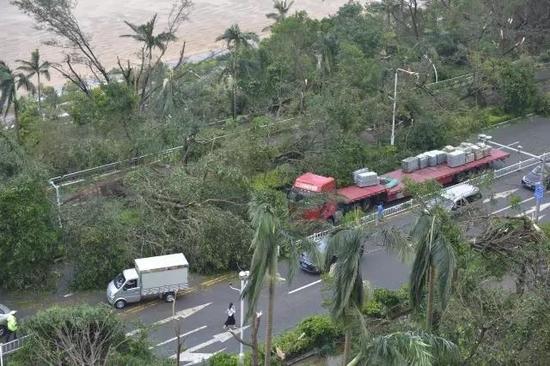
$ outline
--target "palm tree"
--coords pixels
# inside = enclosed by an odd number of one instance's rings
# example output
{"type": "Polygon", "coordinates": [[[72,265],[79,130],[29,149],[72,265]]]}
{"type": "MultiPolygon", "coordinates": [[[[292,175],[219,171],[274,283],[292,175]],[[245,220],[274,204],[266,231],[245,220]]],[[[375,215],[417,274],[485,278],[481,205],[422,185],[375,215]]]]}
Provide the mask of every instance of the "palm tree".
{"type": "Polygon", "coordinates": [[[442,218],[436,209],[430,212],[421,214],[410,236],[416,241],[416,254],[411,273],[410,281],[411,287],[411,305],[415,308],[419,308],[426,285],[428,294],[426,313],[426,329],[430,331],[433,320],[433,307],[436,283],[441,302],[441,308],[444,309],[449,299],[456,268],[456,260],[453,247],[442,228],[442,218]]]}
{"type": "Polygon", "coordinates": [[[411,233],[411,237],[416,245],[416,252],[410,278],[410,289],[411,303],[412,307],[418,309],[422,301],[425,289],[427,293],[426,322],[426,329],[430,331],[433,321],[433,309],[435,290],[436,284],[441,303],[441,309],[445,308],[449,298],[456,268],[456,260],[454,250],[449,239],[443,229],[443,215],[439,212],[440,208],[436,207],[434,209],[422,213],[418,219],[411,233]]]}
{"type": "MultiPolygon", "coordinates": [[[[397,366],[406,365],[431,366],[435,363],[448,365],[457,364],[460,357],[457,346],[444,338],[428,333],[407,331],[409,332],[397,332],[386,335],[378,336],[371,340],[369,339],[367,344],[362,344],[360,353],[346,366],[369,365],[378,365],[397,366]]],[[[362,338],[362,343],[365,342],[362,338]]]]}
{"type": "Polygon", "coordinates": [[[329,239],[327,246],[326,255],[325,270],[330,270],[332,275],[331,283],[331,287],[333,291],[330,306],[330,314],[337,324],[344,324],[345,332],[345,339],[343,359],[343,365],[345,366],[349,357],[351,349],[351,325],[359,312],[364,300],[364,296],[361,266],[361,260],[363,248],[364,234],[358,228],[350,228],[341,230],[332,235],[329,239]],[[335,267],[330,268],[333,263],[335,267]]]}
{"type": "Polygon", "coordinates": [[[42,116],[41,107],[41,75],[45,77],[48,80],[50,80],[50,75],[49,70],[50,64],[48,61],[40,62],[40,57],[39,50],[35,49],[31,54],[31,61],[21,60],[17,60],[21,65],[16,69],[22,71],[26,73],[26,77],[29,79],[36,75],[37,79],[36,89],[38,93],[38,110],[40,115],[42,116]]]}
{"type": "Polygon", "coordinates": [[[233,78],[232,82],[233,102],[232,115],[234,121],[236,118],[237,101],[236,99],[238,79],[238,69],[237,67],[238,55],[241,49],[251,47],[253,42],[258,42],[259,38],[254,32],[242,32],[237,24],[232,24],[229,28],[225,30],[223,34],[217,37],[215,41],[225,41],[228,49],[231,53],[232,65],[231,73],[233,78]]]}
{"type": "Polygon", "coordinates": [[[249,208],[249,212],[255,232],[251,246],[254,250],[250,270],[249,280],[244,290],[242,295],[247,301],[248,310],[246,319],[250,319],[255,312],[257,304],[264,282],[267,277],[268,285],[268,292],[269,296],[267,314],[265,345],[264,365],[269,366],[271,361],[271,352],[273,321],[274,299],[276,282],[278,277],[277,272],[279,246],[285,238],[283,234],[282,227],[280,219],[276,216],[272,207],[265,203],[260,203],[252,201],[249,208]]]}
{"type": "MultiPolygon", "coordinates": [[[[143,44],[141,51],[141,63],[138,73],[132,79],[137,93],[140,83],[141,85],[141,92],[140,105],[142,106],[145,100],[145,92],[153,69],[152,60],[153,51],[155,48],[160,50],[161,54],[155,63],[155,67],[157,65],[167,48],[168,43],[176,40],[177,38],[174,33],[170,31],[160,33],[154,36],[154,30],[157,17],[156,13],[149,21],[144,24],[138,25],[125,21],[124,21],[131,29],[135,33],[122,35],[119,37],[124,37],[131,38],[143,44]],[[147,66],[144,79],[142,81],[143,70],[145,66],[145,59],[147,59],[147,66]]],[[[129,76],[127,80],[131,80],[129,76]]]]}
{"type": "MultiPolygon", "coordinates": [[[[275,21],[275,25],[276,24],[285,19],[287,14],[294,2],[293,0],[287,3],[287,0],[273,0],[273,7],[277,11],[266,14],[266,17],[275,21]]],[[[271,29],[273,25],[271,25],[264,28],[263,31],[266,31],[271,29]]]]}
{"type": "Polygon", "coordinates": [[[157,15],[156,13],[149,21],[144,24],[138,25],[125,21],[124,21],[134,32],[134,34],[127,34],[119,36],[124,37],[132,38],[144,44],[144,49],[149,60],[149,62],[151,61],[153,49],[157,48],[163,52],[166,51],[167,43],[176,40],[176,36],[171,32],[161,32],[155,36],[154,31],[157,15]]]}
{"type": "Polygon", "coordinates": [[[16,91],[22,88],[34,94],[35,89],[34,85],[30,81],[24,73],[14,73],[5,62],[0,60],[0,114],[4,113],[4,119],[12,106],[13,106],[15,121],[15,125],[17,141],[21,144],[20,135],[20,128],[18,118],[19,105],[16,91]]]}

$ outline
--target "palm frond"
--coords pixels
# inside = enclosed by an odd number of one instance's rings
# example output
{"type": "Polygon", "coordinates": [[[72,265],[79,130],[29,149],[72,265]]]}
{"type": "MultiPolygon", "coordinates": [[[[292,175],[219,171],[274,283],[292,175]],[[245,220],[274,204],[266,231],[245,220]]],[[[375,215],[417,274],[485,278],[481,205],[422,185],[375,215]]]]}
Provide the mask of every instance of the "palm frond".
{"type": "Polygon", "coordinates": [[[374,234],[374,239],[379,241],[386,249],[397,254],[401,260],[405,262],[409,262],[414,254],[415,245],[409,236],[405,234],[400,230],[393,227],[383,227],[374,234]]]}
{"type": "Polygon", "coordinates": [[[277,274],[272,272],[274,268],[276,273],[278,254],[278,247],[281,240],[280,229],[280,223],[270,206],[264,203],[258,203],[253,200],[249,207],[249,213],[255,232],[252,240],[251,247],[254,251],[250,268],[250,273],[247,285],[243,291],[242,297],[247,300],[248,308],[246,318],[249,319],[254,313],[262,290],[266,275],[270,275],[272,281],[277,274]]]}
{"type": "Polygon", "coordinates": [[[432,246],[432,253],[431,255],[433,264],[436,269],[436,281],[441,300],[441,309],[445,308],[449,299],[452,287],[452,284],[456,268],[456,260],[453,248],[449,242],[442,235],[438,235],[437,239],[432,246]]]}
{"type": "Polygon", "coordinates": [[[344,320],[348,318],[350,307],[355,306],[360,307],[363,301],[363,285],[360,265],[362,248],[364,237],[362,231],[355,229],[344,229],[337,232],[330,237],[327,247],[327,256],[335,254],[337,260],[335,264],[333,284],[333,300],[330,305],[330,310],[331,316],[335,319],[344,320]]]}
{"type": "Polygon", "coordinates": [[[22,73],[18,73],[16,76],[16,85],[17,89],[23,88],[24,89],[32,94],[36,93],[36,88],[35,86],[26,75],[22,73]]]}

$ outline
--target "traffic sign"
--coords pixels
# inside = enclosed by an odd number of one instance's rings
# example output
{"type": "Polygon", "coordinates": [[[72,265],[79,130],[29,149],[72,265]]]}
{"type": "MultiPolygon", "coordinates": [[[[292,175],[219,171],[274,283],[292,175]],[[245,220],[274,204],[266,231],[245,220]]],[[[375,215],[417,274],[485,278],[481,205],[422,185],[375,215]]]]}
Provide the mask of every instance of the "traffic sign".
{"type": "Polygon", "coordinates": [[[534,194],[535,199],[539,202],[542,201],[544,195],[544,191],[543,186],[541,183],[537,183],[535,187],[534,194]]]}

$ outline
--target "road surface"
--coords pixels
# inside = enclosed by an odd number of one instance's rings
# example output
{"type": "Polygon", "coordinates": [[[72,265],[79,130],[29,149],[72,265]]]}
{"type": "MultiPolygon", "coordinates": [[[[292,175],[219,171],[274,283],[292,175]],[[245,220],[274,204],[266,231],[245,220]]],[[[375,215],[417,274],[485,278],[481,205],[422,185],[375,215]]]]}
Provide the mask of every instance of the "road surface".
{"type": "MultiPolygon", "coordinates": [[[[188,365],[199,362],[217,352],[225,351],[238,353],[239,345],[222,327],[226,317],[225,310],[230,302],[234,303],[237,309],[237,323],[239,323],[239,294],[230,288],[228,280],[204,290],[193,292],[179,297],[174,310],[182,319],[182,333],[186,334],[185,345],[186,350],[182,356],[182,365],[188,365]]],[[[298,271],[290,285],[286,273],[286,264],[281,262],[279,272],[282,278],[277,285],[276,292],[274,322],[274,333],[278,334],[294,326],[305,317],[315,314],[327,312],[322,306],[323,298],[323,286],[318,276],[298,271]]],[[[158,301],[153,301],[129,307],[121,313],[121,317],[130,321],[138,321],[153,327],[149,336],[156,353],[162,356],[173,357],[176,347],[172,305],[158,301]]],[[[523,211],[530,215],[534,211],[535,203],[532,192],[522,187],[520,181],[523,171],[496,180],[490,190],[484,190],[484,199],[478,203],[485,212],[497,215],[516,215],[523,211]],[[520,210],[510,205],[510,199],[513,195],[520,198],[520,210]]],[[[402,263],[395,254],[389,253],[375,242],[369,241],[362,262],[363,276],[375,287],[398,288],[407,281],[410,267],[408,263],[402,263]]],[[[505,125],[488,132],[497,141],[504,144],[521,144],[525,150],[538,155],[550,150],[550,120],[533,118],[530,122],[505,125]]],[[[406,213],[386,220],[385,224],[407,230],[414,222],[415,218],[413,213],[406,213]]],[[[541,206],[541,222],[550,222],[550,194],[546,194],[541,206]]],[[[267,296],[264,292],[259,304],[259,309],[265,313],[267,296]]],[[[519,154],[513,153],[506,163],[510,164],[520,160],[519,154]]],[[[259,335],[263,338],[265,320],[263,318],[259,335]]],[[[240,283],[236,275],[232,282],[236,287],[240,283]]],[[[250,333],[250,329],[246,329],[245,339],[250,333]]]]}

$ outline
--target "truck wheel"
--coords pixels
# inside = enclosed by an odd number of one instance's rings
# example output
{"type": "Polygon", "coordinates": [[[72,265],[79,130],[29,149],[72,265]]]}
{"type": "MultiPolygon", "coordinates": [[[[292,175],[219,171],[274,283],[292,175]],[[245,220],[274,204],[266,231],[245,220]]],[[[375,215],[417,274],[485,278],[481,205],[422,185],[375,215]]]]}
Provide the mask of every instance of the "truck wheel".
{"type": "Polygon", "coordinates": [[[166,294],[165,294],[164,298],[166,302],[173,302],[175,299],[175,294],[171,292],[166,294]]]}
{"type": "Polygon", "coordinates": [[[115,307],[118,309],[123,309],[126,305],[126,301],[124,300],[119,300],[115,302],[115,307]]]}
{"type": "Polygon", "coordinates": [[[457,174],[457,175],[455,179],[456,183],[460,183],[465,181],[467,178],[467,174],[465,173],[461,173],[457,174]]]}
{"type": "Polygon", "coordinates": [[[4,338],[7,332],[7,328],[5,326],[1,325],[0,326],[0,339],[4,338]]]}

